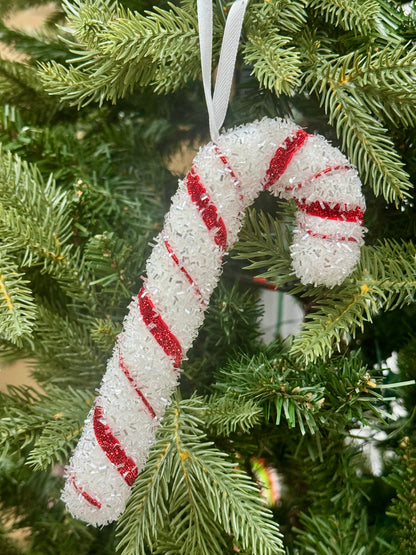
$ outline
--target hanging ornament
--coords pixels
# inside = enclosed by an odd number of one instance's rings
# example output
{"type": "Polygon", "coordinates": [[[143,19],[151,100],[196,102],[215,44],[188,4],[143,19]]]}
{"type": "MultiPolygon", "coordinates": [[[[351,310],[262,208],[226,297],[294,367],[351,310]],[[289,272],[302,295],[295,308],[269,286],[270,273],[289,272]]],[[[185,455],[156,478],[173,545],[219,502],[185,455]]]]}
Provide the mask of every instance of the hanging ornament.
{"type": "Polygon", "coordinates": [[[117,519],[124,510],[134,482],[145,463],[159,425],[179,378],[181,362],[192,344],[203,321],[204,312],[221,273],[223,258],[236,241],[246,209],[263,189],[279,197],[294,200],[298,206],[291,250],[293,271],[303,284],[334,286],[341,283],[358,262],[363,241],[363,214],[365,205],[358,174],[342,153],[320,136],[307,133],[290,120],[264,119],[218,134],[225,115],[246,0],[237,0],[230,10],[224,34],[214,98],[210,95],[212,16],[211,1],[198,4],[203,75],[213,141],[200,149],[187,176],[180,183],[146,266],[146,276],[139,294],[133,299],[95,402],[66,472],[66,482],[62,497],[72,515],[94,525],[102,525],[117,519]]]}

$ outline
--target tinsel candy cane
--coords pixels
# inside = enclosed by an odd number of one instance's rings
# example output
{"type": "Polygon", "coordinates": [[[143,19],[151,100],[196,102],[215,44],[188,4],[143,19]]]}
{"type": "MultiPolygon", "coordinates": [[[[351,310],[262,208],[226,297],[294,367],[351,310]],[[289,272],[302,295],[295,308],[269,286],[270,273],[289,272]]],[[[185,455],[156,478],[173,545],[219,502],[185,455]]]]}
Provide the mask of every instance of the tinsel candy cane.
{"type": "Polygon", "coordinates": [[[233,246],[241,226],[245,209],[264,188],[278,196],[295,199],[298,207],[291,251],[293,270],[302,283],[331,286],[341,283],[358,262],[363,241],[363,214],[365,205],[359,177],[343,154],[320,136],[308,134],[290,121],[264,119],[223,133],[217,141],[201,148],[189,173],[180,183],[146,266],[147,276],[138,295],[133,299],[95,402],[66,472],[66,482],[62,497],[72,515],[94,525],[102,525],[114,520],[123,512],[134,481],[145,463],[159,424],[178,381],[180,363],[195,339],[211,295],[219,279],[224,253],[233,246]]]}

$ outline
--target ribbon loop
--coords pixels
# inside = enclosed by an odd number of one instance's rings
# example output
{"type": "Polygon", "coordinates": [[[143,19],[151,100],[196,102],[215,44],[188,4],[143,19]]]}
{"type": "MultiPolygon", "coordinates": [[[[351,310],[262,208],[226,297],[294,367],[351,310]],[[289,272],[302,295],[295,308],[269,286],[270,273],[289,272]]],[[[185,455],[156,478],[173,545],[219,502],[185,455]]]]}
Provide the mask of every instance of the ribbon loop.
{"type": "Polygon", "coordinates": [[[214,142],[218,139],[220,129],[224,121],[228,106],[238,47],[245,11],[249,0],[236,0],[230,9],[225,26],[213,97],[211,92],[212,86],[212,49],[213,17],[212,0],[197,0],[198,19],[202,76],[205,96],[209,118],[209,123],[211,138],[214,142]]]}

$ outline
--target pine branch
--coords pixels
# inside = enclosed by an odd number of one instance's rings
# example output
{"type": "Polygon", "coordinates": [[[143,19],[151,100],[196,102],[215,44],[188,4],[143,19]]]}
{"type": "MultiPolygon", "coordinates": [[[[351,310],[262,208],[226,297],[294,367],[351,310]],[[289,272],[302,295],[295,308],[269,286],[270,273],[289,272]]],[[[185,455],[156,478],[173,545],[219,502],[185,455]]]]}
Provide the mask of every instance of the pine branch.
{"type": "Polygon", "coordinates": [[[244,290],[244,285],[232,275],[227,279],[221,280],[212,297],[210,303],[203,326],[189,353],[189,357],[183,366],[184,378],[191,383],[191,391],[197,390],[202,391],[210,388],[213,372],[226,363],[228,359],[242,352],[249,353],[257,352],[261,341],[261,332],[259,328],[259,322],[263,312],[263,307],[256,292],[251,289],[244,290]]]}
{"type": "Polygon", "coordinates": [[[4,340],[9,341],[20,347],[22,344],[22,339],[26,340],[30,339],[37,314],[36,305],[33,298],[32,292],[28,286],[28,280],[24,279],[24,274],[20,273],[15,259],[6,253],[4,247],[0,251],[0,335],[4,340]]]}
{"type": "Polygon", "coordinates": [[[117,325],[107,318],[108,319],[94,319],[91,323],[90,327],[91,331],[90,336],[95,345],[102,351],[110,353],[114,346],[116,342],[117,336],[121,333],[122,329],[121,324],[117,325]]]}
{"type": "MultiPolygon", "coordinates": [[[[199,76],[198,38],[195,26],[196,16],[194,3],[183,2],[183,8],[170,4],[170,10],[157,9],[144,15],[114,7],[113,3],[106,0],[97,0],[86,5],[79,0],[75,2],[63,2],[75,40],[66,42],[75,55],[68,68],[54,62],[42,65],[41,77],[48,91],[80,106],[92,101],[101,102],[124,97],[136,84],[140,86],[153,86],[156,92],[164,93],[176,90],[199,76]]],[[[272,24],[276,23],[284,31],[297,32],[306,19],[305,1],[291,2],[279,0],[265,5],[261,2],[252,6],[252,13],[247,17],[248,41],[246,48],[246,62],[254,64],[254,72],[264,86],[276,91],[288,93],[299,84],[299,58],[293,47],[282,48],[291,38],[276,36],[272,24]],[[264,32],[258,35],[261,26],[264,32]],[[267,49],[261,46],[268,43],[267,49]]],[[[217,56],[224,27],[217,19],[214,25],[214,56],[217,56]]]]}
{"type": "Polygon", "coordinates": [[[207,412],[204,418],[208,429],[217,435],[221,435],[228,436],[237,431],[244,433],[248,433],[252,428],[260,423],[263,410],[256,402],[251,399],[245,400],[243,397],[214,394],[207,399],[207,412]]]}
{"type": "Polygon", "coordinates": [[[405,15],[404,9],[402,4],[394,2],[390,0],[377,0],[380,7],[380,15],[378,23],[381,37],[387,37],[387,42],[393,44],[402,42],[405,35],[405,31],[409,17],[405,15]]]}
{"type": "Polygon", "coordinates": [[[29,166],[16,155],[0,153],[0,228],[3,242],[7,245],[8,252],[14,255],[19,262],[20,267],[30,267],[37,266],[56,280],[70,297],[85,305],[91,303],[91,291],[80,257],[80,252],[75,252],[70,241],[72,237],[72,222],[69,198],[67,194],[58,190],[52,177],[45,183],[40,173],[35,166],[29,166]]]}
{"type": "Polygon", "coordinates": [[[303,513],[300,518],[302,526],[294,543],[305,553],[319,553],[325,555],[342,555],[349,553],[356,555],[377,555],[381,548],[383,553],[388,553],[391,546],[385,542],[370,537],[369,526],[367,520],[367,512],[363,509],[360,513],[359,518],[354,514],[341,515],[338,513],[319,516],[313,513],[307,515],[303,513]]]}
{"type": "Polygon", "coordinates": [[[70,452],[76,446],[83,428],[84,421],[94,398],[93,391],[76,390],[71,387],[64,389],[51,386],[47,388],[46,395],[42,401],[43,406],[39,405],[33,410],[44,414],[44,423],[41,433],[36,439],[28,455],[26,462],[34,471],[47,469],[57,463],[64,463],[68,460],[70,452]]]}
{"type": "Polygon", "coordinates": [[[393,47],[389,46],[370,55],[358,57],[354,63],[351,71],[344,76],[345,82],[350,82],[350,90],[355,97],[360,96],[375,115],[383,119],[389,125],[396,127],[403,125],[407,127],[413,127],[416,122],[414,107],[416,100],[416,94],[413,86],[416,74],[416,47],[409,44],[398,44],[393,47]]]}
{"type": "Polygon", "coordinates": [[[1,405],[0,434],[0,440],[5,452],[18,452],[26,447],[30,447],[27,463],[36,470],[44,469],[56,463],[65,461],[71,448],[75,446],[91,403],[93,399],[93,393],[84,391],[79,391],[69,388],[64,390],[53,386],[48,386],[44,393],[39,392],[28,386],[9,386],[6,393],[0,392],[1,405]]]}
{"type": "Polygon", "coordinates": [[[72,518],[65,512],[63,504],[58,501],[62,482],[61,477],[54,475],[50,470],[42,472],[34,472],[25,464],[25,458],[17,455],[12,457],[3,457],[0,461],[0,496],[2,500],[2,519],[6,515],[11,516],[14,522],[14,532],[25,539],[24,545],[25,555],[45,554],[68,555],[86,555],[97,547],[101,555],[110,555],[114,553],[114,549],[99,548],[101,541],[96,541],[99,536],[108,540],[107,532],[94,532],[79,521],[72,518]]]}
{"type": "MultiPolygon", "coordinates": [[[[68,68],[54,62],[42,65],[41,77],[48,91],[80,106],[92,101],[101,102],[124,97],[135,85],[144,86],[151,85],[156,92],[165,93],[176,90],[199,76],[198,38],[195,26],[196,16],[194,3],[184,1],[181,8],[169,3],[170,10],[157,9],[144,15],[114,7],[113,3],[106,0],[96,0],[86,5],[79,0],[75,2],[63,2],[74,38],[66,42],[75,55],[68,68]]],[[[267,4],[259,3],[253,5],[248,15],[246,24],[248,40],[245,52],[246,62],[254,64],[253,72],[265,86],[277,92],[290,93],[300,82],[299,57],[292,46],[283,48],[291,38],[275,36],[276,26],[284,32],[297,33],[306,20],[305,1],[289,2],[285,0],[276,0],[267,4]],[[266,49],[261,44],[269,44],[266,49]]],[[[214,23],[214,57],[218,54],[223,28],[220,17],[214,23]]]]}
{"type": "Polygon", "coordinates": [[[14,208],[5,209],[0,204],[0,232],[8,247],[9,252],[20,258],[19,267],[32,267],[39,266],[43,272],[48,274],[55,279],[72,298],[87,304],[89,295],[86,277],[81,269],[80,253],[73,253],[72,245],[61,242],[62,235],[57,230],[56,221],[53,217],[46,218],[46,222],[33,221],[33,216],[22,215],[14,208]]]}
{"type": "Polygon", "coordinates": [[[39,298],[38,303],[39,314],[33,336],[34,341],[30,356],[36,359],[36,369],[34,374],[39,382],[45,384],[52,383],[60,385],[71,385],[75,387],[81,382],[87,387],[96,387],[105,369],[105,364],[110,351],[99,348],[94,343],[90,333],[90,329],[85,323],[85,318],[82,322],[79,315],[74,319],[65,314],[63,316],[60,310],[54,310],[46,305],[39,298]]]}
{"type": "MultiPolygon", "coordinates": [[[[101,33],[105,32],[107,22],[114,17],[125,13],[117,2],[113,0],[89,0],[85,2],[81,0],[62,0],[62,6],[65,12],[68,24],[67,28],[72,36],[73,35],[80,44],[84,44],[88,49],[93,50],[100,47],[100,42],[97,36],[101,33]]],[[[65,37],[65,42],[71,45],[71,37],[65,37]]],[[[71,46],[75,46],[74,42],[71,46]]]]}
{"type": "Polygon", "coordinates": [[[329,50],[327,55],[332,67],[323,68],[329,77],[330,73],[348,92],[357,102],[362,102],[367,105],[371,112],[382,119],[388,124],[397,127],[401,122],[407,126],[413,126],[415,122],[415,116],[412,109],[416,100],[416,96],[413,85],[416,73],[416,48],[409,43],[401,43],[366,51],[359,50],[344,56],[336,56],[329,50]]]}
{"type": "Polygon", "coordinates": [[[205,348],[209,351],[215,349],[228,351],[228,353],[242,349],[249,349],[258,344],[261,334],[258,328],[258,324],[263,314],[264,310],[255,292],[249,290],[245,291],[239,290],[239,283],[234,281],[232,285],[228,286],[221,282],[215,292],[209,308],[204,326],[204,331],[207,337],[205,348]]]}
{"type": "Polygon", "coordinates": [[[416,549],[416,526],[415,517],[416,491],[415,487],[416,477],[416,451],[408,436],[400,443],[399,460],[395,463],[393,472],[387,479],[388,483],[396,489],[396,496],[393,500],[387,512],[388,515],[394,517],[397,521],[398,526],[396,530],[396,536],[400,542],[397,548],[399,552],[404,554],[409,555],[416,549]]]}
{"type": "Polygon", "coordinates": [[[148,12],[146,18],[136,13],[127,12],[125,20],[121,18],[109,27],[106,32],[109,40],[104,53],[118,60],[122,59],[131,63],[141,57],[143,61],[151,63],[154,67],[154,76],[155,92],[164,93],[176,90],[190,80],[194,80],[199,76],[200,66],[197,31],[195,27],[196,15],[194,3],[186,3],[186,9],[168,3],[170,10],[165,10],[155,7],[154,13],[148,12]]]}
{"type": "Polygon", "coordinates": [[[293,340],[292,353],[306,361],[329,357],[332,352],[355,336],[357,328],[363,330],[365,322],[371,322],[374,316],[381,311],[392,310],[414,302],[416,291],[416,272],[414,264],[416,248],[413,243],[398,243],[392,240],[386,241],[376,246],[363,247],[360,265],[342,287],[336,287],[329,291],[312,290],[307,293],[316,299],[316,304],[313,312],[307,315],[302,332],[293,340]]]}
{"type": "Polygon", "coordinates": [[[347,344],[350,338],[355,336],[356,328],[363,330],[365,322],[371,322],[373,315],[377,314],[384,299],[382,290],[375,284],[370,287],[365,283],[359,284],[347,284],[342,288],[336,288],[325,294],[324,298],[314,307],[314,311],[308,314],[301,332],[293,341],[292,352],[306,361],[316,360],[320,357],[328,358],[333,351],[340,349],[342,345],[347,344]]]}
{"type": "Polygon", "coordinates": [[[247,209],[245,223],[239,235],[239,240],[235,247],[235,259],[249,260],[250,264],[244,269],[261,271],[260,276],[270,280],[278,288],[294,279],[289,250],[289,245],[291,241],[289,223],[279,213],[277,219],[263,212],[252,209],[247,209]]]}
{"type": "Polygon", "coordinates": [[[383,398],[375,389],[377,385],[372,378],[367,367],[363,365],[358,357],[337,358],[327,363],[321,362],[301,366],[291,354],[286,345],[274,345],[263,352],[250,357],[244,355],[238,359],[233,360],[218,373],[215,388],[222,392],[222,398],[214,395],[208,404],[207,423],[213,422],[223,433],[238,425],[240,429],[246,429],[257,424],[257,418],[254,409],[261,409],[263,413],[264,423],[279,426],[285,420],[289,429],[297,427],[302,435],[326,433],[334,429],[343,430],[347,423],[355,419],[363,422],[374,417],[381,420],[387,415],[376,404],[383,398]],[[228,415],[222,415],[216,408],[241,402],[241,408],[228,415]],[[212,401],[215,413],[211,414],[211,403],[212,401]]]}
{"type": "Polygon", "coordinates": [[[273,0],[269,2],[251,2],[245,21],[244,28],[247,38],[243,48],[244,62],[253,67],[252,73],[258,80],[261,85],[278,95],[283,93],[288,95],[300,86],[301,73],[300,68],[300,56],[293,43],[292,36],[299,32],[306,23],[305,1],[290,2],[286,0],[273,0]]]}
{"type": "Polygon", "coordinates": [[[266,35],[253,34],[249,36],[244,48],[244,59],[246,63],[253,66],[252,74],[256,77],[261,85],[278,95],[283,94],[290,95],[294,90],[300,86],[300,79],[301,75],[300,64],[300,55],[291,44],[291,38],[280,36],[274,32],[266,35]]]}
{"type": "Polygon", "coordinates": [[[380,7],[378,2],[374,0],[314,0],[308,5],[322,15],[327,23],[338,26],[348,31],[353,31],[357,33],[365,34],[376,29],[380,12],[380,7]]]}
{"type": "Polygon", "coordinates": [[[251,2],[245,18],[244,28],[248,36],[260,32],[266,34],[277,30],[282,32],[282,34],[296,35],[304,26],[307,20],[307,16],[306,7],[308,3],[307,0],[271,0],[267,2],[260,1],[251,2]]]}
{"type": "Polygon", "coordinates": [[[241,360],[233,362],[221,372],[216,385],[228,398],[235,399],[241,398],[244,403],[250,400],[263,408],[265,421],[274,421],[278,426],[284,416],[289,428],[299,427],[302,434],[306,433],[305,425],[313,435],[318,429],[313,413],[318,412],[323,404],[324,396],[323,387],[316,384],[309,385],[302,378],[299,368],[293,367],[292,362],[280,356],[273,359],[262,353],[250,358],[244,356],[241,360]]]}
{"type": "Polygon", "coordinates": [[[11,103],[18,108],[28,111],[41,112],[49,117],[55,113],[59,106],[59,102],[45,93],[41,84],[38,72],[35,68],[25,64],[0,58],[0,104],[11,103]]]}
{"type": "Polygon", "coordinates": [[[124,283],[126,262],[132,251],[132,246],[122,239],[115,236],[114,232],[93,236],[88,242],[85,249],[85,264],[90,270],[95,279],[90,284],[90,286],[100,287],[102,293],[115,295],[120,293],[128,298],[130,295],[130,291],[124,283]]]}
{"type": "Polygon", "coordinates": [[[303,51],[307,62],[305,80],[305,87],[310,94],[316,92],[320,97],[320,102],[329,118],[329,123],[335,127],[337,135],[341,140],[342,146],[346,151],[351,162],[356,165],[361,175],[369,184],[376,195],[382,194],[388,202],[393,202],[397,205],[409,196],[409,191],[412,187],[407,173],[386,128],[369,111],[361,96],[352,89],[348,82],[348,75],[359,59],[355,53],[340,56],[327,48],[329,43],[324,36],[318,38],[323,44],[320,52],[317,47],[317,38],[306,32],[303,37],[303,51]]]}
{"type": "Polygon", "coordinates": [[[136,12],[125,11],[120,8],[108,18],[108,3],[97,0],[84,11],[65,4],[66,9],[72,11],[69,15],[76,34],[87,42],[80,46],[73,42],[72,49],[76,57],[71,60],[72,64],[67,68],[54,62],[42,65],[41,77],[48,92],[54,95],[58,95],[74,104],[82,106],[92,101],[101,102],[124,97],[136,84],[142,86],[153,85],[156,92],[174,91],[188,81],[196,79],[199,73],[198,38],[195,26],[196,16],[195,7],[187,4],[187,10],[171,4],[169,11],[158,8],[144,16],[136,12]]]}
{"type": "MultiPolygon", "coordinates": [[[[386,553],[393,553],[391,544],[386,541],[391,539],[390,530],[384,519],[384,512],[380,509],[379,516],[383,521],[383,526],[376,527],[368,521],[368,517],[374,518],[374,513],[367,510],[366,506],[369,501],[369,494],[371,486],[380,489],[380,485],[368,472],[367,467],[368,463],[363,448],[364,441],[357,441],[352,435],[346,440],[344,429],[329,428],[321,459],[312,460],[308,458],[302,462],[303,475],[307,484],[305,505],[299,519],[302,526],[295,529],[296,533],[295,544],[302,552],[309,553],[340,554],[348,553],[377,555],[381,552],[386,553]]],[[[302,455],[297,456],[300,463],[302,455]]]]}
{"type": "Polygon", "coordinates": [[[123,554],[138,555],[149,549],[160,553],[189,555],[197,553],[203,555],[224,554],[233,536],[233,542],[255,554],[270,555],[282,552],[282,546],[277,526],[270,518],[270,513],[262,507],[257,491],[246,475],[239,470],[205,439],[205,435],[199,430],[200,420],[205,407],[199,398],[195,397],[189,400],[179,402],[175,401],[168,410],[145,469],[136,482],[130,502],[120,521],[118,530],[121,537],[119,548],[123,554]],[[169,532],[169,546],[163,543],[163,531],[169,532]]]}

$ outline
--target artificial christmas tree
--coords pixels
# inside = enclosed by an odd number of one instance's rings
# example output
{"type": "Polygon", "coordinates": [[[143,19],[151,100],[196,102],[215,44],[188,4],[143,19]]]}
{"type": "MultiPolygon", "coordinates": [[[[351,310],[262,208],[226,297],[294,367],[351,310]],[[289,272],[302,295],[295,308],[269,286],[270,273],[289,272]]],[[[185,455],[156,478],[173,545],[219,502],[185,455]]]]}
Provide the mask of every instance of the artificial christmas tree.
{"type": "MultiPolygon", "coordinates": [[[[392,1],[288,1],[252,2],[246,10],[234,91],[227,127],[265,117],[290,116],[310,133],[321,132],[355,164],[364,187],[367,207],[364,223],[368,230],[358,266],[350,276],[332,288],[301,283],[293,272],[290,249],[296,203],[262,196],[249,211],[238,243],[227,259],[220,285],[210,304],[205,322],[184,364],[181,385],[166,412],[142,474],[137,478],[126,510],[117,523],[97,531],[70,517],[59,498],[64,467],[78,440],[132,296],[138,292],[152,240],[159,233],[176,181],[168,160],[179,148],[209,142],[203,101],[195,3],[162,4],[78,0],[59,4],[42,34],[32,35],[1,26],[1,38],[30,56],[24,63],[1,60],[0,87],[3,123],[0,130],[1,328],[3,360],[29,358],[40,389],[23,386],[1,393],[0,511],[10,519],[0,530],[0,542],[13,554],[8,528],[30,528],[30,540],[20,549],[28,553],[181,553],[185,554],[246,553],[412,553],[414,404],[414,343],[415,247],[412,241],[416,220],[413,205],[416,49],[413,17],[392,1]],[[296,337],[264,344],[259,333],[261,310],[252,276],[260,276],[299,299],[306,313],[303,329],[296,337]],[[279,473],[279,501],[269,509],[264,507],[254,480],[253,459],[263,459],[279,473]],[[381,463],[376,469],[365,453],[365,446],[377,444],[381,463]],[[389,370],[382,361],[398,351],[398,368],[389,370]]],[[[214,7],[213,64],[217,62],[228,5],[214,7]]],[[[5,12],[20,4],[9,2],[5,12]]]]}

